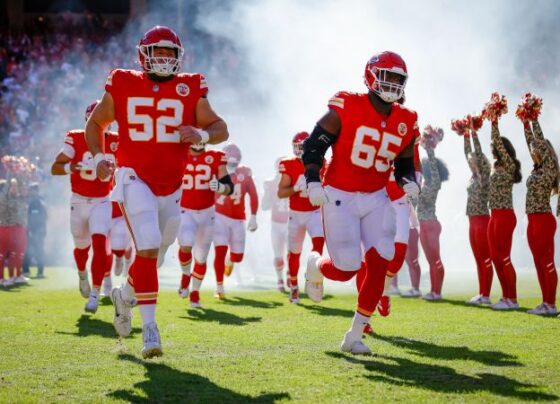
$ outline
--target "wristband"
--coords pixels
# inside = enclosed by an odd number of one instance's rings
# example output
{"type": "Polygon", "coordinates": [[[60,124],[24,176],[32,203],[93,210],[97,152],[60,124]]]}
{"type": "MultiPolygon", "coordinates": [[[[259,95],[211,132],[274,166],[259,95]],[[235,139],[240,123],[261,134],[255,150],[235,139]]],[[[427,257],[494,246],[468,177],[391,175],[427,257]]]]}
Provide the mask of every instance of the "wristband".
{"type": "Polygon", "coordinates": [[[98,153],[94,156],[93,161],[94,165],[94,169],[97,169],[98,164],[102,161],[105,161],[106,159],[104,154],[102,153],[98,153]]]}
{"type": "Polygon", "coordinates": [[[205,144],[209,142],[210,136],[208,132],[204,130],[200,129],[197,131],[201,138],[201,140],[200,142],[205,144]]]}
{"type": "Polygon", "coordinates": [[[66,163],[64,166],[64,172],[67,174],[71,174],[71,165],[70,163],[66,163]]]}

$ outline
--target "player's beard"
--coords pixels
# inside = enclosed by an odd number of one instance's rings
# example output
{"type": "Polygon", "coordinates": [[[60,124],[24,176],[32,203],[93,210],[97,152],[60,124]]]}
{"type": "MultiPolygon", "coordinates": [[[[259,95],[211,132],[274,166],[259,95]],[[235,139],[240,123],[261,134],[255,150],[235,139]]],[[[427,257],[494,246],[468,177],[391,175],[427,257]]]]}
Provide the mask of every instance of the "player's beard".
{"type": "Polygon", "coordinates": [[[165,82],[170,80],[174,78],[175,76],[176,75],[172,74],[165,76],[158,75],[155,73],[147,73],[148,78],[153,81],[160,82],[165,82]]]}

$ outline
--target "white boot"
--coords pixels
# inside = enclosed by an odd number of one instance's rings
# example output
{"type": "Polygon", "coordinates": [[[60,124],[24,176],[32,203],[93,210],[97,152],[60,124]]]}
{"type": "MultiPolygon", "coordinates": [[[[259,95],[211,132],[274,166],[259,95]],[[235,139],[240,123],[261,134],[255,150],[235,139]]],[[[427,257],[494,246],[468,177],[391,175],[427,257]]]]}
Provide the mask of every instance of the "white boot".
{"type": "Polygon", "coordinates": [[[313,302],[317,303],[321,302],[323,297],[324,291],[323,282],[324,278],[318,267],[318,260],[322,257],[318,252],[312,251],[308,258],[306,271],[305,276],[306,280],[305,285],[305,291],[308,296],[313,302]]]}

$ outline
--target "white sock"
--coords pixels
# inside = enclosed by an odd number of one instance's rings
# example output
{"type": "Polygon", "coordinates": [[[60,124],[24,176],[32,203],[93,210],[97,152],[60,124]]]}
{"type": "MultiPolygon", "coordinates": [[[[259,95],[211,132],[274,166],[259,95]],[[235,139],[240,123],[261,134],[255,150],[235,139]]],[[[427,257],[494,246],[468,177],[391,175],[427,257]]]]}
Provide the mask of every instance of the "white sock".
{"type": "Polygon", "coordinates": [[[92,288],[90,292],[90,297],[97,298],[98,298],[99,294],[99,289],[97,288],[92,288]]]}
{"type": "Polygon", "coordinates": [[[278,279],[279,282],[283,282],[283,269],[277,269],[276,271],[278,279]]]}
{"type": "Polygon", "coordinates": [[[356,312],[354,317],[352,321],[352,325],[350,330],[348,331],[351,333],[357,337],[357,338],[361,338],[363,331],[364,326],[368,323],[369,323],[370,317],[365,316],[357,312],[356,312]]]}
{"type": "Polygon", "coordinates": [[[195,277],[192,277],[191,282],[192,287],[192,291],[199,291],[201,286],[202,280],[199,279],[195,277]]]}
{"type": "Polygon", "coordinates": [[[143,304],[138,306],[141,314],[142,320],[144,325],[154,322],[155,322],[155,314],[156,304],[143,304]]]}
{"type": "Polygon", "coordinates": [[[219,293],[223,293],[221,294],[225,293],[223,284],[217,284],[216,292],[219,293]]]}
{"type": "Polygon", "coordinates": [[[83,270],[85,271],[78,271],[79,278],[82,280],[85,279],[87,279],[87,270],[83,270]]]}
{"type": "Polygon", "coordinates": [[[108,287],[109,289],[112,285],[112,280],[111,275],[107,275],[109,276],[105,276],[103,282],[104,286],[108,287]]]}
{"type": "Polygon", "coordinates": [[[182,273],[185,275],[190,276],[191,271],[190,273],[191,268],[192,260],[187,263],[188,264],[182,265],[181,263],[180,267],[181,266],[182,273]]]}
{"type": "Polygon", "coordinates": [[[135,292],[133,287],[130,285],[128,281],[125,281],[121,287],[121,294],[123,299],[128,301],[132,300],[135,296],[135,292]]]}
{"type": "Polygon", "coordinates": [[[385,279],[383,295],[386,295],[392,282],[393,278],[388,276],[387,275],[385,279]]]}

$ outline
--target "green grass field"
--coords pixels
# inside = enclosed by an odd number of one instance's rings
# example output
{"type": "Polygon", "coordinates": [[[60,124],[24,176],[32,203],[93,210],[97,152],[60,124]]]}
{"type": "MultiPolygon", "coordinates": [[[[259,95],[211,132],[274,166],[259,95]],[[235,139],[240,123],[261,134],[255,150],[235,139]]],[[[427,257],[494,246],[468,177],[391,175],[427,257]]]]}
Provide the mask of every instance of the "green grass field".
{"type": "MultiPolygon", "coordinates": [[[[348,295],[330,296],[319,306],[305,299],[300,306],[288,305],[286,297],[274,291],[231,293],[225,302],[214,301],[209,292],[202,294],[205,310],[191,310],[170,289],[161,293],[158,318],[165,353],[163,358],[145,361],[140,357],[141,338],[139,313],[135,312],[133,336],[122,341],[118,340],[112,326],[112,307],[106,302],[93,317],[82,313],[84,302],[77,290],[49,288],[34,280],[27,286],[0,292],[0,402],[111,401],[267,402],[291,400],[305,402],[373,402],[377,401],[438,402],[560,401],[560,319],[529,316],[522,311],[498,313],[485,308],[468,307],[463,302],[467,296],[451,296],[439,303],[394,298],[391,317],[372,319],[377,336],[365,339],[376,354],[368,357],[355,357],[339,352],[339,343],[353,313],[355,297],[348,295]]],[[[534,307],[540,300],[536,296],[522,301],[524,307],[534,307]]]]}

